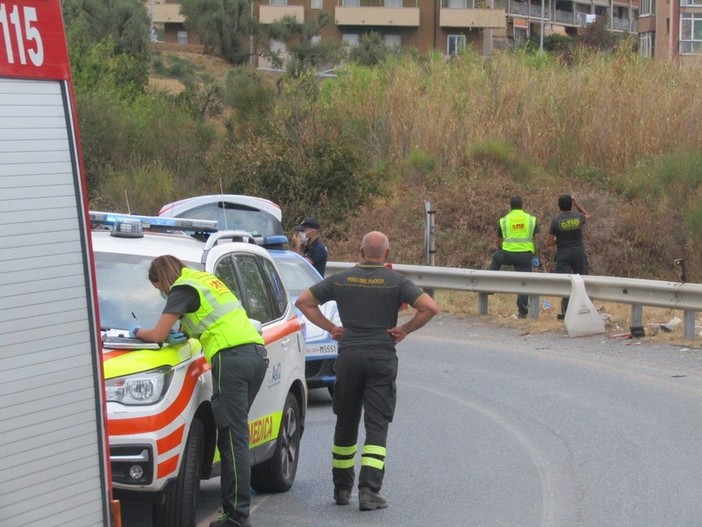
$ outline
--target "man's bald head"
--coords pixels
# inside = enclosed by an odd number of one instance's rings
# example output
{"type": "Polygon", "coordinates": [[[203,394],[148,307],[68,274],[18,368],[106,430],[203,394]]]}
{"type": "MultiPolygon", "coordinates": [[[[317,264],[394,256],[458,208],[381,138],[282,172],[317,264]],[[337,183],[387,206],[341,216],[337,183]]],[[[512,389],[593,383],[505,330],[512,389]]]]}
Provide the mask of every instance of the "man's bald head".
{"type": "Polygon", "coordinates": [[[366,234],[363,238],[361,246],[361,252],[363,257],[368,260],[377,260],[384,262],[389,252],[389,241],[386,235],[378,231],[373,231],[366,234]]]}

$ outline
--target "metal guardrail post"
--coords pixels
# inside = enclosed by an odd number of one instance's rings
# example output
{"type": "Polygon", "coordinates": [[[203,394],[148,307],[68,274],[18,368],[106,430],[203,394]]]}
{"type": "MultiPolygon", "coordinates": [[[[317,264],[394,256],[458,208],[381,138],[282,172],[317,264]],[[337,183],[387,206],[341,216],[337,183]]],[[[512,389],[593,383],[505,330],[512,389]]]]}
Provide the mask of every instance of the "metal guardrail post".
{"type": "MultiPolygon", "coordinates": [[[[434,266],[435,264],[436,247],[435,238],[436,233],[435,220],[436,211],[432,209],[430,201],[424,201],[425,215],[425,231],[424,235],[425,241],[425,264],[429,266],[434,266]]],[[[435,292],[433,288],[425,288],[425,290],[433,299],[435,296],[435,292]]]]}
{"type": "Polygon", "coordinates": [[[534,319],[538,318],[540,311],[540,297],[536,294],[532,294],[529,298],[529,310],[528,317],[534,319]]]}
{"type": "Polygon", "coordinates": [[[488,294],[486,293],[478,293],[478,308],[479,314],[483,315],[487,315],[488,313],[488,294]]]}
{"type": "Polygon", "coordinates": [[[643,326],[643,306],[640,304],[632,304],[631,309],[631,326],[643,326]]]}
{"type": "Polygon", "coordinates": [[[692,340],[695,336],[695,312],[690,310],[684,310],[684,338],[692,340]]]}

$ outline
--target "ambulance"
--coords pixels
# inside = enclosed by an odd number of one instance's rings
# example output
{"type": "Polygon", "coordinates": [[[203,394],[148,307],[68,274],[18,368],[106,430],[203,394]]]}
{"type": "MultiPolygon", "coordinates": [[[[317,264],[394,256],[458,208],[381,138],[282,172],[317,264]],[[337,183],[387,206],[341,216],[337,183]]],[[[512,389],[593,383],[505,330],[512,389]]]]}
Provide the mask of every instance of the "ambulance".
{"type": "Polygon", "coordinates": [[[147,279],[148,266],[155,257],[170,253],[192,268],[207,270],[222,279],[241,301],[254,325],[261,330],[268,352],[269,362],[265,379],[249,413],[250,450],[252,459],[252,486],[258,493],[282,492],[291,488],[295,478],[306,414],[305,347],[300,321],[269,252],[253,242],[253,236],[243,231],[219,231],[214,221],[193,219],[138,216],[91,211],[90,218],[100,314],[109,439],[109,456],[114,494],[121,500],[152,501],[154,527],[193,527],[200,481],[219,475],[219,457],[216,447],[216,431],[211,408],[212,382],[210,368],[203,355],[200,342],[193,338],[177,345],[157,345],[129,338],[129,330],[135,323],[152,328],[160,316],[165,301],[147,279]]]}

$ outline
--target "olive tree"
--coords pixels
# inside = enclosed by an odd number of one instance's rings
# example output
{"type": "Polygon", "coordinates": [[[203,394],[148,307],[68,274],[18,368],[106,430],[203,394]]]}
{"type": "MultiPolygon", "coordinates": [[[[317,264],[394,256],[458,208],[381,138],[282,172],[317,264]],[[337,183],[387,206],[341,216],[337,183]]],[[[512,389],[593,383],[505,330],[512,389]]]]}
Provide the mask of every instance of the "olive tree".
{"type": "Polygon", "coordinates": [[[180,10],[185,19],[185,26],[199,35],[203,42],[205,53],[218,55],[232,64],[237,65],[245,64],[251,55],[251,39],[257,32],[257,24],[253,17],[251,0],[182,0],[180,10]]]}

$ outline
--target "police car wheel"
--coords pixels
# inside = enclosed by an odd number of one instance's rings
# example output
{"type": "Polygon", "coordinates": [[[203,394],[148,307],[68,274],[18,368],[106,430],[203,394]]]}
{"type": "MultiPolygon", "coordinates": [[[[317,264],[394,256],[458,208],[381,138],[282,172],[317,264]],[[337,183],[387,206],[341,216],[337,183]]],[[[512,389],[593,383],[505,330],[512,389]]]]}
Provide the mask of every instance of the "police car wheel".
{"type": "Polygon", "coordinates": [[[289,490],[294,482],[298,463],[301,434],[301,421],[298,401],[292,393],[288,393],[284,407],[280,431],[276,444],[274,455],[267,461],[252,467],[251,486],[258,492],[262,493],[283,492],[289,490]]]}
{"type": "Polygon", "coordinates": [[[170,486],[165,495],[165,503],[153,505],[153,527],[192,527],[195,523],[195,516],[200,483],[201,467],[205,433],[203,423],[198,419],[194,419],[191,425],[176,484],[170,486]]]}

